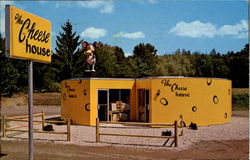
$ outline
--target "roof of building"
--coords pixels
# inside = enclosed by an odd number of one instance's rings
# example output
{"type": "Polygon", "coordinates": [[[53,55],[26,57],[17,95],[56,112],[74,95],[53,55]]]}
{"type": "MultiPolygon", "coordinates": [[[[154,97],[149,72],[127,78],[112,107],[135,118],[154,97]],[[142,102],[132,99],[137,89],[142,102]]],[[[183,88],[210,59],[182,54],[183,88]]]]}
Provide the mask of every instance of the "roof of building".
{"type": "Polygon", "coordinates": [[[96,77],[91,77],[77,78],[69,79],[72,80],[137,80],[152,79],[214,79],[229,80],[229,79],[222,78],[210,77],[193,77],[177,76],[160,76],[156,77],[152,77],[138,78],[112,78],[96,77]]]}

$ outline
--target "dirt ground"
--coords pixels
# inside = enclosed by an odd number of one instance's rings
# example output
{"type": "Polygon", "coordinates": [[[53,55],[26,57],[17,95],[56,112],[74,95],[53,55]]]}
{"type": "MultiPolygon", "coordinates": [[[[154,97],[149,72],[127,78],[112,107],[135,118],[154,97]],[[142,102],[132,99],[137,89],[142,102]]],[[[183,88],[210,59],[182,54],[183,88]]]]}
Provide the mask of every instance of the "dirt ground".
{"type": "MultiPolygon", "coordinates": [[[[60,97],[61,97],[60,93],[34,93],[33,102],[34,104],[33,108],[33,112],[36,113],[43,111],[47,114],[46,115],[60,114],[60,97]]],[[[0,114],[3,115],[9,116],[26,115],[28,114],[28,107],[27,102],[28,104],[27,94],[22,94],[18,95],[14,95],[14,96],[10,98],[6,97],[2,97],[0,103],[0,114]]]]}
{"type": "MultiPolygon", "coordinates": [[[[161,151],[154,150],[133,148],[112,146],[106,147],[91,147],[83,146],[47,143],[36,142],[34,146],[35,150],[34,156],[36,160],[68,160],[70,157],[70,160],[89,160],[87,159],[96,160],[111,160],[116,159],[123,160],[134,159],[138,160],[155,159],[248,159],[249,147],[249,140],[244,140],[220,141],[205,141],[194,144],[192,148],[187,150],[177,151],[159,150],[161,151]]],[[[2,153],[7,155],[2,156],[1,159],[6,160],[11,160],[15,159],[19,160],[28,159],[28,147],[23,147],[28,145],[27,140],[20,140],[16,141],[2,141],[1,147],[2,153]]]]}
{"type": "MultiPolygon", "coordinates": [[[[24,115],[28,115],[28,106],[26,105],[21,105],[23,106],[6,107],[1,107],[0,111],[1,115],[12,116],[24,115]]],[[[39,113],[43,111],[44,111],[46,115],[51,115],[60,114],[60,106],[44,106],[34,105],[33,108],[33,113],[39,113]]]]}
{"type": "MultiPolygon", "coordinates": [[[[106,146],[80,146],[71,144],[55,143],[52,141],[39,141],[35,140],[34,147],[34,156],[35,160],[68,160],[70,157],[70,160],[89,160],[87,159],[98,160],[100,159],[105,160],[111,160],[115,159],[124,160],[130,159],[133,160],[164,159],[249,159],[249,138],[244,140],[234,140],[212,141],[202,141],[198,143],[193,144],[191,148],[184,150],[179,151],[163,150],[141,148],[121,147],[116,145],[106,146]]],[[[28,139],[1,140],[1,159],[6,160],[12,160],[14,159],[19,160],[28,159],[28,139]]],[[[248,111],[237,111],[233,113],[233,116],[244,117],[248,118],[248,111]]]]}

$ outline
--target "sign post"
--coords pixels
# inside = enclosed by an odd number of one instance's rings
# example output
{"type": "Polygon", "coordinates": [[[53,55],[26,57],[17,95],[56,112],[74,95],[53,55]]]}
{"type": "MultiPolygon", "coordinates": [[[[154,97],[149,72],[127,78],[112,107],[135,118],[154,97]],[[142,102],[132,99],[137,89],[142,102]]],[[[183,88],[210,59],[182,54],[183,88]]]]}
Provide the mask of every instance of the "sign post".
{"type": "Polygon", "coordinates": [[[28,90],[28,112],[29,122],[28,126],[29,130],[29,159],[32,160],[33,160],[33,152],[34,154],[33,150],[34,146],[33,148],[33,62],[31,61],[29,61],[28,72],[28,87],[29,85],[28,90]]]}
{"type": "Polygon", "coordinates": [[[6,57],[24,60],[29,60],[28,69],[28,110],[29,120],[28,124],[29,130],[29,160],[33,160],[34,156],[33,155],[34,151],[33,142],[33,61],[45,63],[51,63],[51,22],[35,15],[14,7],[6,4],[5,9],[5,27],[6,49],[6,57]]]}

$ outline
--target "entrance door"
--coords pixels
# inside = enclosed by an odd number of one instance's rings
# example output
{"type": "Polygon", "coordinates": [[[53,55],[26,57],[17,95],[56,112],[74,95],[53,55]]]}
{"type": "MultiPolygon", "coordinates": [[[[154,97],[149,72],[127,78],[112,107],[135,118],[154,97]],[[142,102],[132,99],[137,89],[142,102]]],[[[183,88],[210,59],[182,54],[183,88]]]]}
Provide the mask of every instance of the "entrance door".
{"type": "Polygon", "coordinates": [[[149,90],[145,89],[138,89],[138,120],[141,122],[149,122],[149,90]]]}
{"type": "Polygon", "coordinates": [[[98,90],[98,117],[100,121],[109,121],[109,115],[108,117],[109,109],[108,105],[109,103],[109,91],[107,90],[98,90]]]}

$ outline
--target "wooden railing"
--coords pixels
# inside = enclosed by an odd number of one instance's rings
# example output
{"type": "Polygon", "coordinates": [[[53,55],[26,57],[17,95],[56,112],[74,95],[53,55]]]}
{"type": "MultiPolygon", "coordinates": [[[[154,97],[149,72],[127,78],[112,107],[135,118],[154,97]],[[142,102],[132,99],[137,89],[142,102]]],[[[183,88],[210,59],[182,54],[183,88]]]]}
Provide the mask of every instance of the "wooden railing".
{"type": "MultiPolygon", "coordinates": [[[[174,142],[176,148],[177,146],[178,148],[178,136],[182,136],[183,134],[183,116],[180,116],[180,118],[178,121],[174,121],[174,123],[173,124],[159,123],[147,123],[129,122],[108,122],[104,121],[100,122],[98,117],[97,119],[96,117],[96,141],[97,143],[100,142],[101,135],[108,136],[122,136],[135,137],[152,138],[163,138],[167,139],[163,145],[165,146],[172,137],[174,139],[170,146],[172,146],[174,142]],[[122,134],[108,133],[104,133],[100,132],[100,128],[101,128],[100,124],[120,124],[132,126],[159,126],[164,127],[162,126],[169,127],[174,127],[174,135],[172,136],[162,136],[148,135],[144,135],[126,134],[122,134]],[[179,135],[178,128],[180,128],[180,133],[179,135]]],[[[107,126],[104,127],[107,128],[107,126]]],[[[114,127],[113,125],[112,127],[114,127]]]]}
{"type": "MultiPolygon", "coordinates": [[[[67,119],[67,121],[59,121],[45,120],[45,114],[44,112],[40,112],[42,113],[33,114],[33,117],[41,117],[41,120],[33,120],[33,125],[41,124],[42,130],[44,127],[46,122],[47,123],[62,123],[67,124],[67,130],[66,132],[50,131],[37,130],[33,130],[34,133],[40,133],[57,134],[66,134],[67,136],[67,141],[70,141],[71,134],[70,127],[71,122],[70,119],[67,119]]],[[[27,118],[29,117],[26,115],[24,116],[15,116],[11,117],[3,116],[3,125],[2,136],[5,137],[6,137],[7,131],[25,132],[28,132],[28,130],[20,129],[19,128],[27,127],[28,125],[29,124],[19,125],[20,126],[7,127],[7,122],[15,121],[18,122],[28,122],[27,118]]]]}

